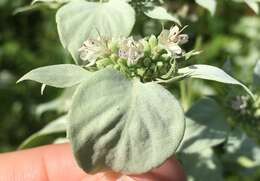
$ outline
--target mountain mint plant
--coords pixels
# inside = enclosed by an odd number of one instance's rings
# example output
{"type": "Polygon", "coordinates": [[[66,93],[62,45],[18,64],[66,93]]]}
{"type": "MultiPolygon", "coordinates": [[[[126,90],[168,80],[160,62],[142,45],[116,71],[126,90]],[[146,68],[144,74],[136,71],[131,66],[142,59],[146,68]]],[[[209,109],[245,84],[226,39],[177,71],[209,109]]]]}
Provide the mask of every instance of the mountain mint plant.
{"type": "MultiPolygon", "coordinates": [[[[94,173],[107,170],[130,174],[137,174],[146,172],[159,166],[176,153],[180,146],[184,137],[186,120],[182,106],[174,95],[168,89],[168,85],[189,78],[207,79],[224,83],[240,85],[253,97],[249,89],[217,67],[201,64],[184,67],[189,58],[200,53],[194,50],[186,53],[181,46],[188,42],[188,35],[184,33],[186,27],[182,28],[174,24],[169,30],[163,29],[159,36],[152,35],[139,40],[129,35],[134,25],[135,13],[132,7],[126,1],[113,0],[106,2],[89,2],[80,0],[69,2],[58,10],[56,18],[59,34],[62,44],[71,54],[77,65],[69,64],[54,65],[38,68],[29,72],[18,81],[31,80],[41,83],[45,85],[60,88],[74,87],[76,90],[73,95],[72,102],[66,117],[67,136],[72,146],[73,152],[79,166],[88,173],[94,173]],[[115,14],[108,14],[112,9],[115,14]]],[[[160,10],[160,14],[167,19],[169,15],[165,16],[166,11],[160,10]]]]}

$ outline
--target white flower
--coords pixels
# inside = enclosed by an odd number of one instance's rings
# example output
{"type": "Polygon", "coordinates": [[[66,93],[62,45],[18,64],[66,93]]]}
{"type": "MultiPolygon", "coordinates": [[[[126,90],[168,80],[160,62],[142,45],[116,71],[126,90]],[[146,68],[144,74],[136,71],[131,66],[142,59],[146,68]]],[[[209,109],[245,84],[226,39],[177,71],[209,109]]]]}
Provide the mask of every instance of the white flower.
{"type": "Polygon", "coordinates": [[[144,47],[141,41],[134,41],[133,37],[129,37],[129,38],[124,39],[121,41],[119,50],[118,55],[121,58],[126,59],[128,64],[131,65],[136,64],[140,58],[142,58],[144,55],[144,47]]]}
{"type": "Polygon", "coordinates": [[[173,56],[180,55],[183,53],[183,49],[179,46],[188,42],[188,35],[186,34],[181,34],[181,33],[186,27],[180,30],[178,26],[174,26],[169,30],[163,30],[159,36],[158,41],[159,39],[159,46],[160,46],[164,49],[170,54],[173,56]]]}
{"type": "Polygon", "coordinates": [[[103,39],[99,37],[100,38],[95,39],[91,39],[91,38],[85,41],[82,46],[78,51],[80,52],[80,58],[84,61],[88,61],[87,67],[94,65],[96,63],[97,59],[102,57],[108,53],[109,51],[107,47],[107,40],[103,39]]]}

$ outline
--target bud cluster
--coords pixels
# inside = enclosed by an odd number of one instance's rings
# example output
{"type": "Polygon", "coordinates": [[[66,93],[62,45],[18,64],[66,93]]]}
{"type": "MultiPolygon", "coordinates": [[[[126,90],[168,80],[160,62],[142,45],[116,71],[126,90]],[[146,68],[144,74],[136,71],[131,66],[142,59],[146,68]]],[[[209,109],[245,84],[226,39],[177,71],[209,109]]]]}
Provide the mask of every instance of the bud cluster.
{"type": "Polygon", "coordinates": [[[106,39],[102,37],[95,39],[87,39],[79,50],[81,60],[85,63],[85,68],[94,68],[97,70],[105,68],[109,66],[114,68],[125,74],[129,78],[139,77],[143,82],[147,82],[159,79],[171,79],[177,72],[178,67],[177,64],[177,59],[184,58],[185,53],[180,46],[188,42],[188,35],[184,34],[181,34],[185,27],[181,30],[178,26],[174,26],[169,30],[163,30],[159,36],[157,37],[153,35],[139,40],[134,40],[133,37],[113,39],[106,39]]]}

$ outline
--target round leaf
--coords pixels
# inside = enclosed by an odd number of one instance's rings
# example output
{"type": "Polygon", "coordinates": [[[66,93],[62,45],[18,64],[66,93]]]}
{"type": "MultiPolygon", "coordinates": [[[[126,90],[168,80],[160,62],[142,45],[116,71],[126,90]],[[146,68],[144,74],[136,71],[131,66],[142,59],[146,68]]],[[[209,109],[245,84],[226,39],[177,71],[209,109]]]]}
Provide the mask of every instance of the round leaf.
{"type": "Polygon", "coordinates": [[[71,54],[76,62],[79,62],[79,54],[78,50],[86,39],[92,37],[96,37],[100,35],[107,37],[114,37],[127,36],[130,34],[135,22],[135,11],[130,5],[123,1],[119,0],[112,0],[108,2],[104,3],[96,2],[89,2],[82,0],[72,1],[59,9],[57,13],[56,18],[60,39],[64,47],[68,49],[71,54]]]}
{"type": "Polygon", "coordinates": [[[115,171],[134,174],[143,173],[161,165],[167,159],[174,154],[180,143],[183,137],[185,124],[183,111],[180,105],[173,95],[161,86],[154,83],[143,84],[137,80],[132,81],[127,79],[117,71],[110,69],[106,69],[98,72],[91,78],[83,82],[76,92],[69,116],[69,137],[71,141],[74,153],[78,163],[85,171],[93,173],[108,169],[112,169],[115,171]]]}
{"type": "Polygon", "coordinates": [[[222,165],[216,154],[215,154],[213,149],[209,148],[196,153],[192,153],[186,154],[188,153],[182,153],[178,155],[184,169],[188,177],[188,181],[209,181],[207,180],[214,181],[224,181],[222,167],[222,165]]]}

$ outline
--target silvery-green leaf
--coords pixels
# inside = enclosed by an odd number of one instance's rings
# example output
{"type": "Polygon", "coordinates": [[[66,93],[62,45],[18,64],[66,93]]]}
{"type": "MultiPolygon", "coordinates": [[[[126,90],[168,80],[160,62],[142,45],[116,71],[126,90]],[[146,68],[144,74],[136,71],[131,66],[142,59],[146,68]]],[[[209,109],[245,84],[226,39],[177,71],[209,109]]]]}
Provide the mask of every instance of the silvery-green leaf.
{"type": "Polygon", "coordinates": [[[42,129],[28,138],[20,145],[19,149],[23,149],[30,148],[47,144],[53,143],[53,141],[60,137],[64,137],[66,132],[67,124],[67,116],[63,116],[51,122],[42,129]]]}
{"type": "Polygon", "coordinates": [[[260,1],[254,0],[244,0],[247,5],[257,14],[259,13],[259,7],[258,2],[260,1]]]}
{"type": "Polygon", "coordinates": [[[178,72],[178,73],[183,74],[189,74],[189,77],[193,78],[197,78],[202,79],[211,80],[228,84],[232,84],[239,85],[244,88],[251,97],[254,98],[254,96],[252,93],[246,86],[230,76],[221,69],[218,68],[213,66],[208,65],[198,64],[199,65],[194,65],[179,69],[178,72]]]}
{"type": "Polygon", "coordinates": [[[119,0],[112,0],[108,2],[103,3],[97,2],[89,2],[82,0],[74,1],[67,4],[58,10],[56,18],[60,39],[63,46],[68,49],[75,61],[79,63],[80,62],[78,49],[80,48],[85,40],[92,37],[98,37],[100,33],[100,35],[106,37],[115,37],[128,36],[131,32],[135,22],[135,11],[130,5],[123,1],[119,0]]]}
{"type": "Polygon", "coordinates": [[[224,180],[222,171],[222,167],[221,163],[214,153],[214,151],[210,148],[209,148],[196,153],[181,153],[178,155],[181,161],[183,167],[188,178],[188,181],[222,181],[224,180]]]}
{"type": "Polygon", "coordinates": [[[238,129],[234,129],[230,134],[227,141],[225,148],[226,152],[225,159],[230,161],[234,161],[236,160],[242,166],[249,168],[260,166],[260,146],[256,144],[257,143],[250,138],[244,133],[240,130],[238,129]]]}
{"type": "Polygon", "coordinates": [[[217,4],[216,0],[195,0],[196,3],[205,8],[209,11],[210,11],[211,14],[214,15],[216,10],[217,4]]]}
{"type": "Polygon", "coordinates": [[[23,13],[29,11],[35,10],[40,8],[41,6],[37,4],[34,5],[24,6],[17,8],[13,11],[13,15],[18,15],[16,14],[23,13]]]}
{"type": "Polygon", "coordinates": [[[158,6],[157,6],[150,10],[146,10],[148,11],[144,12],[147,16],[153,19],[164,20],[168,21],[172,21],[178,24],[178,25],[182,25],[181,24],[179,20],[176,16],[173,15],[168,12],[167,11],[165,8],[158,6]]]}
{"type": "Polygon", "coordinates": [[[258,60],[254,69],[254,70],[253,85],[257,88],[259,89],[260,87],[260,60],[258,60]]]}
{"type": "Polygon", "coordinates": [[[193,105],[188,111],[186,115],[186,126],[184,138],[182,144],[180,151],[187,153],[194,153],[199,152],[204,149],[210,148],[219,144],[223,143],[226,139],[229,128],[224,113],[222,109],[213,99],[207,98],[203,98],[193,105]]]}
{"type": "Polygon", "coordinates": [[[26,74],[16,82],[18,83],[25,80],[32,80],[40,83],[59,88],[62,88],[71,87],[78,84],[87,78],[92,74],[79,66],[71,64],[59,64],[61,65],[56,65],[41,67],[33,70],[26,74]]]}
{"type": "Polygon", "coordinates": [[[118,172],[129,173],[143,173],[161,165],[167,159],[174,154],[180,143],[183,137],[185,125],[183,111],[179,103],[174,96],[160,85],[153,83],[148,83],[144,84],[137,80],[128,80],[120,73],[112,69],[106,69],[95,73],[95,75],[85,81],[80,85],[75,94],[69,115],[69,128],[68,133],[76,159],[81,168],[88,172],[93,173],[108,169],[111,169],[118,172]]]}

